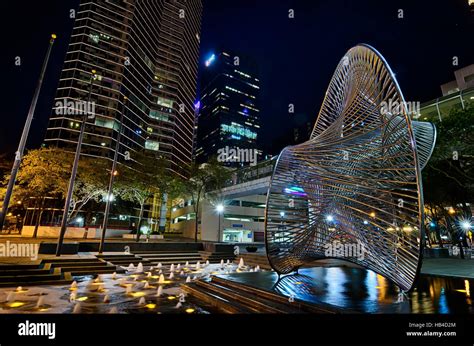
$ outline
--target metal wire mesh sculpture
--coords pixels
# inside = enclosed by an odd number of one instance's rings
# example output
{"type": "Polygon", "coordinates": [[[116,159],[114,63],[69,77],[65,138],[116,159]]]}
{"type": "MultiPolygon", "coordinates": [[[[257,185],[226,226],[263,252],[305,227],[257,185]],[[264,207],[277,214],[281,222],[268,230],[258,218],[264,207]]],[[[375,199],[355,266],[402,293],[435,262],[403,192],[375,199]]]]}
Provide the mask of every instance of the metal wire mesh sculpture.
{"type": "Polygon", "coordinates": [[[424,240],[423,225],[423,203],[420,172],[430,157],[435,142],[436,132],[433,124],[411,121],[408,115],[407,106],[393,73],[384,58],[372,47],[365,45],[358,45],[348,51],[339,63],[331,81],[310,138],[307,142],[283,149],[275,166],[267,197],[265,229],[266,252],[271,265],[278,273],[289,273],[306,264],[318,259],[333,257],[348,260],[381,274],[396,283],[403,290],[410,290],[419,271],[424,240]]]}

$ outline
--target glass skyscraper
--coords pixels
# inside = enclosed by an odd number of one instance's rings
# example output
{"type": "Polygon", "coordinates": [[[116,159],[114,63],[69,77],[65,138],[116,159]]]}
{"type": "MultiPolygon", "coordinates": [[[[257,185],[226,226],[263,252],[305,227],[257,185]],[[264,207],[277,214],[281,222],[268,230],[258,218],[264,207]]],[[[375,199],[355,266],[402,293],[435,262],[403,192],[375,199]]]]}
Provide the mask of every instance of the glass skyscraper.
{"type": "Polygon", "coordinates": [[[87,103],[88,109],[96,115],[88,120],[82,150],[82,154],[112,159],[119,128],[121,112],[125,111],[119,160],[129,153],[133,160],[133,152],[144,150],[151,154],[166,157],[172,164],[172,170],[185,175],[192,159],[196,90],[198,66],[202,8],[202,0],[82,0],[78,9],[45,140],[45,145],[61,147],[71,151],[75,150],[82,117],[80,109],[89,96],[91,71],[95,70],[97,76],[93,82],[91,90],[91,103],[87,103]]]}
{"type": "Polygon", "coordinates": [[[245,166],[252,163],[249,153],[256,153],[256,158],[260,158],[262,154],[259,143],[260,137],[260,82],[258,78],[258,70],[256,65],[250,58],[228,51],[221,51],[220,53],[210,54],[205,62],[201,85],[202,89],[198,122],[198,130],[196,150],[196,161],[200,163],[205,162],[214,157],[227,166],[245,166]]]}

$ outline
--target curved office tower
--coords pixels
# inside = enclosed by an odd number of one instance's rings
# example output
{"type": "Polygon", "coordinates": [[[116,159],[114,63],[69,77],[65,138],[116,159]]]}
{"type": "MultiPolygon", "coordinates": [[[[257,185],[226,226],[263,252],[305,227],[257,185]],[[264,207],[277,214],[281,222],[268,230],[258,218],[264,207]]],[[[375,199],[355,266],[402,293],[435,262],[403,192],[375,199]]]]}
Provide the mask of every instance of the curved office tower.
{"type": "Polygon", "coordinates": [[[399,285],[401,289],[408,290],[412,287],[420,268],[424,240],[423,223],[423,199],[421,185],[421,169],[427,162],[433,149],[436,133],[434,126],[428,123],[414,122],[410,120],[408,109],[394,75],[384,58],[372,46],[358,45],[348,51],[339,63],[330,84],[310,138],[307,142],[284,149],[280,154],[272,176],[267,198],[265,229],[267,253],[271,266],[279,273],[289,273],[306,264],[318,259],[335,257],[350,261],[379,273],[399,285]]]}

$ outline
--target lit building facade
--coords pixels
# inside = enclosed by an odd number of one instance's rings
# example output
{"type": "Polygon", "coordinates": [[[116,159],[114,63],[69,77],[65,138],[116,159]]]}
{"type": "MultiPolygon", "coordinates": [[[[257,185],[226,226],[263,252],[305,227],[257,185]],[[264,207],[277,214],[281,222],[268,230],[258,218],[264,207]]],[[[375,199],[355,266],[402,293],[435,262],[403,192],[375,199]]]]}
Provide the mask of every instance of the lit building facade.
{"type": "Polygon", "coordinates": [[[258,73],[256,64],[248,58],[234,53],[224,51],[216,54],[212,54],[207,58],[202,76],[200,105],[196,151],[196,162],[203,163],[214,157],[227,166],[236,167],[254,164],[262,155],[261,147],[259,143],[260,137],[260,82],[257,77],[258,73]],[[238,150],[233,153],[232,149],[238,150]]]}
{"type": "Polygon", "coordinates": [[[76,14],[76,18],[58,87],[53,110],[45,139],[45,145],[60,147],[74,152],[76,146],[82,117],[81,106],[87,101],[88,112],[94,114],[88,119],[82,150],[83,155],[112,159],[118,132],[121,128],[122,132],[119,162],[129,153],[132,159],[134,151],[143,151],[167,158],[172,164],[172,170],[185,175],[192,160],[196,89],[198,68],[202,4],[201,0],[151,0],[147,1],[97,0],[92,1],[82,0],[76,14]],[[91,70],[96,70],[96,76],[91,84],[91,70]],[[119,126],[122,111],[124,113],[123,126],[119,126]]]}
{"type": "Polygon", "coordinates": [[[441,85],[443,96],[421,104],[420,111],[420,120],[438,120],[442,121],[444,117],[449,116],[450,111],[454,108],[465,109],[469,104],[474,105],[474,64],[472,64],[454,72],[456,80],[441,85]]]}

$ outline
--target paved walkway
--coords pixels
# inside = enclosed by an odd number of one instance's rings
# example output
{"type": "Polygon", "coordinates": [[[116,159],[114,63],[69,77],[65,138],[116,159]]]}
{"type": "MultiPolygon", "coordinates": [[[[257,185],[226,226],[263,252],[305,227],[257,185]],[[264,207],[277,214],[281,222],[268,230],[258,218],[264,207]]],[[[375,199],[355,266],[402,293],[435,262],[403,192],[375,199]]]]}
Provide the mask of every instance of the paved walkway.
{"type": "Polygon", "coordinates": [[[467,260],[448,258],[425,258],[422,266],[421,273],[423,274],[446,277],[455,277],[470,278],[474,279],[474,260],[465,259],[467,260]]]}

